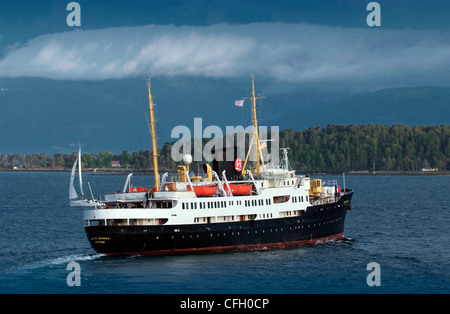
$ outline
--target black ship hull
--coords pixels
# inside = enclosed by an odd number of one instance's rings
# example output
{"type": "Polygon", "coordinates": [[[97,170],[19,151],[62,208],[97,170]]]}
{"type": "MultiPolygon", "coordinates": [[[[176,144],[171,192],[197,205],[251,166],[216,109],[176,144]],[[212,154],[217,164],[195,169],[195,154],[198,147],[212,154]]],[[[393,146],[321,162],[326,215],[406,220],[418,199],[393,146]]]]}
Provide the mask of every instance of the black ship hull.
{"type": "Polygon", "coordinates": [[[320,241],[327,241],[344,237],[344,226],[347,210],[351,209],[351,199],[353,191],[340,198],[338,202],[308,207],[303,215],[283,218],[244,221],[225,223],[196,224],[182,225],[136,226],[93,226],[85,227],[86,234],[93,248],[99,253],[110,255],[150,255],[183,254],[246,250],[256,250],[276,248],[282,248],[314,244],[320,241]]]}

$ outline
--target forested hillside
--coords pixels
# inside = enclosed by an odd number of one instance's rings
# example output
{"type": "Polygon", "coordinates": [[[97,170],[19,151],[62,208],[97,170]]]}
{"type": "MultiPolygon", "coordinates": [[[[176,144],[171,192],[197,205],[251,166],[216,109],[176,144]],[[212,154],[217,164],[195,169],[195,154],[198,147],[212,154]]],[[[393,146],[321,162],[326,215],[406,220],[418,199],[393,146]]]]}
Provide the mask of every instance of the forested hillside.
{"type": "MultiPolygon", "coordinates": [[[[280,132],[280,147],[289,147],[290,162],[293,168],[301,172],[341,172],[372,170],[375,164],[375,171],[419,171],[424,167],[437,168],[442,171],[450,170],[450,125],[429,126],[377,125],[329,125],[325,128],[311,128],[300,131],[289,129],[280,132]]],[[[8,155],[2,154],[0,158],[0,169],[11,169],[15,167],[27,169],[67,170],[71,168],[77,156],[76,151],[72,154],[63,154],[57,153],[52,156],[45,154],[34,154],[30,155],[16,154],[8,155]]],[[[130,153],[126,150],[121,154],[113,154],[109,152],[101,152],[97,154],[82,154],[83,168],[110,168],[113,160],[119,161],[122,168],[137,170],[149,170],[153,168],[151,150],[130,153]]],[[[171,158],[171,148],[173,143],[165,143],[160,152],[160,167],[165,170],[176,170],[176,164],[171,158]]]]}
{"type": "Polygon", "coordinates": [[[280,135],[281,147],[291,147],[289,152],[291,163],[297,169],[301,171],[344,171],[373,170],[374,162],[376,171],[419,171],[423,167],[435,167],[441,170],[450,170],[450,125],[442,125],[426,127],[395,125],[391,126],[383,125],[350,125],[346,126],[334,125],[329,125],[325,128],[311,128],[302,131],[288,130],[282,131],[280,135]]]}

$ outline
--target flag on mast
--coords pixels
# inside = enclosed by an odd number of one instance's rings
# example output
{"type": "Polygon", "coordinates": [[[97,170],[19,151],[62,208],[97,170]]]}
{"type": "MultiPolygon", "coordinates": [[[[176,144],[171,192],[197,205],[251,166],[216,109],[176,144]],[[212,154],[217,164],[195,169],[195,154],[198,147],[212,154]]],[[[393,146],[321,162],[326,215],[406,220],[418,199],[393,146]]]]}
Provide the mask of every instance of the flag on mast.
{"type": "Polygon", "coordinates": [[[241,107],[243,107],[244,103],[244,100],[237,100],[236,102],[235,100],[235,105],[241,107]]]}

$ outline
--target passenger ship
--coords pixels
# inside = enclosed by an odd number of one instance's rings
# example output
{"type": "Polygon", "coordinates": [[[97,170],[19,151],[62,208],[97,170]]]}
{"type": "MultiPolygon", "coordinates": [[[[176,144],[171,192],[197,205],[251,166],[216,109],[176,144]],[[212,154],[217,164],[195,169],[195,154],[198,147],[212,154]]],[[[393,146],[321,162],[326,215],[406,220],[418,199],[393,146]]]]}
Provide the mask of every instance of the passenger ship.
{"type": "MultiPolygon", "coordinates": [[[[260,165],[259,154],[256,160],[257,168],[253,170],[245,170],[240,159],[235,156],[235,161],[213,161],[213,167],[207,164],[203,166],[207,178],[191,177],[188,170],[192,157],[184,155],[185,166],[178,166],[178,182],[165,182],[166,175],[160,182],[158,171],[152,97],[148,83],[149,100],[155,174],[155,189],[148,191],[143,199],[129,197],[113,199],[100,208],[84,208],[83,213],[85,230],[92,247],[99,253],[110,255],[122,254],[141,255],[178,254],[243,250],[256,250],[292,247],[343,238],[346,213],[350,209],[353,190],[340,188],[335,182],[327,185],[319,179],[312,180],[309,176],[300,176],[290,169],[286,149],[283,149],[283,158],[280,168],[270,168],[260,165]]],[[[252,98],[257,152],[260,152],[256,114],[256,101],[253,77],[252,75],[252,98]]]]}

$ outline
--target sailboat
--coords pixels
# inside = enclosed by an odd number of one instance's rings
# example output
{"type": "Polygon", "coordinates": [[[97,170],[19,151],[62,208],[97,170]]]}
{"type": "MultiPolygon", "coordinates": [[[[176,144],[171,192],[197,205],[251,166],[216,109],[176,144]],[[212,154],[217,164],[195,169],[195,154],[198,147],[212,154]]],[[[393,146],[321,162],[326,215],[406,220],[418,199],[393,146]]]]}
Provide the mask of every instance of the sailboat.
{"type": "Polygon", "coordinates": [[[81,147],[80,145],[77,159],[76,159],[72,168],[69,189],[69,196],[70,206],[75,207],[98,207],[105,205],[99,201],[94,199],[91,188],[88,182],[91,193],[91,199],[86,199],[84,194],[83,187],[81,167],[81,147]],[[77,163],[78,165],[79,186],[80,188],[81,200],[79,197],[75,189],[74,184],[75,174],[77,167],[77,163]]]}

